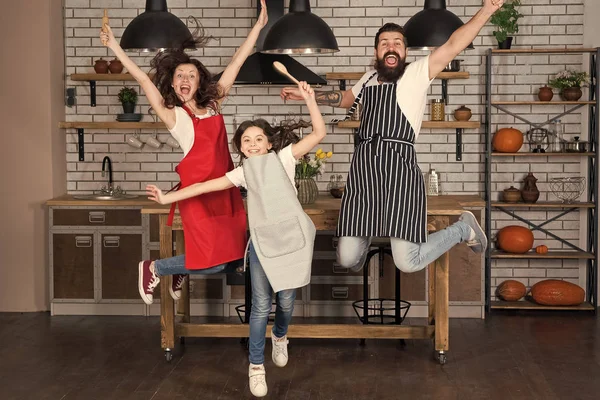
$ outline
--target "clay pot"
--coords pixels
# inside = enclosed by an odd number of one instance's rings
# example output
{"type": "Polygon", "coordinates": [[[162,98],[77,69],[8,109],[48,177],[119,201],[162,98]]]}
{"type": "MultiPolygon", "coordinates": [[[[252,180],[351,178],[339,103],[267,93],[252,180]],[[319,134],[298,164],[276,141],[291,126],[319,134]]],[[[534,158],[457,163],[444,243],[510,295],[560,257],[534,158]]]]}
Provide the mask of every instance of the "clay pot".
{"type": "Polygon", "coordinates": [[[503,128],[497,131],[493,138],[492,144],[495,150],[499,152],[509,153],[513,153],[518,152],[521,147],[523,143],[523,133],[517,129],[512,128],[503,128]]]}
{"type": "Polygon", "coordinates": [[[94,68],[95,72],[99,74],[104,74],[108,73],[109,65],[108,61],[105,60],[101,58],[100,59],[95,61],[94,68]]]}
{"type": "Polygon", "coordinates": [[[454,111],[454,118],[458,121],[467,121],[471,118],[472,114],[471,110],[463,104],[462,106],[454,111]]]}
{"type": "Polygon", "coordinates": [[[521,192],[522,198],[525,203],[534,203],[538,200],[540,193],[536,185],[537,180],[534,175],[530,172],[524,179],[524,186],[521,192]]]}
{"type": "Polygon", "coordinates": [[[123,66],[120,60],[116,59],[111,60],[108,68],[110,72],[114,74],[118,74],[122,72],[123,70],[123,66]]]}
{"type": "Polygon", "coordinates": [[[521,191],[518,189],[512,186],[509,188],[504,190],[503,193],[503,198],[505,202],[512,203],[516,203],[520,201],[521,199],[521,191]]]}
{"type": "Polygon", "coordinates": [[[547,86],[544,86],[539,88],[538,97],[540,101],[551,101],[553,97],[554,94],[551,88],[547,86]]]}
{"type": "Polygon", "coordinates": [[[534,236],[531,230],[521,226],[511,225],[500,229],[497,235],[497,243],[499,248],[504,251],[510,253],[522,254],[527,252],[532,248],[534,241],[534,236]]]}
{"type": "Polygon", "coordinates": [[[572,88],[568,88],[562,89],[561,93],[561,97],[562,97],[564,101],[577,101],[581,98],[582,94],[582,92],[581,88],[577,87],[570,87],[572,88]]]}

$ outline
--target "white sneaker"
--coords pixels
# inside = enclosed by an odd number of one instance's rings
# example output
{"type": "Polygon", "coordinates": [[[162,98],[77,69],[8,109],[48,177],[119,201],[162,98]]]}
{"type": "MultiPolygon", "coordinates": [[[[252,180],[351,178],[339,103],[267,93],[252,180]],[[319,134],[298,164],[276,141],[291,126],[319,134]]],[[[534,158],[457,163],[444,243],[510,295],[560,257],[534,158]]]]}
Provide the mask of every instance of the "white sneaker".
{"type": "Polygon", "coordinates": [[[258,365],[250,364],[249,369],[249,385],[251,393],[256,397],[265,397],[268,391],[266,380],[266,374],[265,369],[263,364],[258,365]]]}
{"type": "Polygon", "coordinates": [[[275,365],[279,367],[285,367],[288,362],[288,355],[287,346],[289,342],[287,339],[287,335],[281,338],[276,338],[272,332],[271,336],[272,342],[272,359],[275,365]]]}

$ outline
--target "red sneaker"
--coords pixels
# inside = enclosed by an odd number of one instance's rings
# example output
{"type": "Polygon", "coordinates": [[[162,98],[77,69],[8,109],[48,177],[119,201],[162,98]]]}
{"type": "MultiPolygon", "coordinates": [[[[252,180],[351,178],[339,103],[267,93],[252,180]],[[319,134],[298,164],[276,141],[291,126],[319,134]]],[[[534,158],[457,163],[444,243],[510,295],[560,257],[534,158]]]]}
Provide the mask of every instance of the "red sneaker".
{"type": "Polygon", "coordinates": [[[179,300],[181,297],[182,293],[182,289],[185,281],[186,275],[176,274],[175,273],[172,277],[172,284],[169,290],[171,297],[175,300],[179,300]]]}
{"type": "Polygon", "coordinates": [[[154,263],[150,260],[141,261],[138,265],[139,274],[138,283],[138,287],[140,295],[142,299],[147,305],[151,305],[153,302],[153,293],[160,280],[159,276],[155,274],[154,270],[149,267],[154,263]]]}

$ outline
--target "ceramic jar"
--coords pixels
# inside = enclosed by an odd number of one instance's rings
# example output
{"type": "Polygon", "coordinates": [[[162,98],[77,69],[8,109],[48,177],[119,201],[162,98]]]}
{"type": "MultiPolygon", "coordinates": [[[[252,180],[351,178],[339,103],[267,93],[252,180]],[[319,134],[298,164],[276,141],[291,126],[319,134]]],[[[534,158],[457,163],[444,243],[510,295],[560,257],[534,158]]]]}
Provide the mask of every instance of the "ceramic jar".
{"type": "Polygon", "coordinates": [[[553,97],[554,94],[551,88],[545,85],[546,86],[540,87],[538,94],[538,97],[540,101],[551,101],[553,97]]]}
{"type": "Polygon", "coordinates": [[[115,58],[111,61],[108,67],[109,71],[114,74],[118,74],[122,72],[123,70],[123,66],[120,60],[119,60],[115,58]]]}
{"type": "Polygon", "coordinates": [[[104,74],[108,73],[109,65],[108,61],[105,60],[101,58],[100,59],[95,61],[94,68],[95,72],[99,74],[104,74]]]}
{"type": "Polygon", "coordinates": [[[472,114],[471,109],[470,109],[464,105],[462,105],[462,106],[454,111],[454,118],[458,121],[467,121],[471,118],[472,114]]]}
{"type": "Polygon", "coordinates": [[[524,203],[534,203],[539,199],[540,193],[536,185],[537,179],[530,171],[524,179],[524,186],[521,192],[524,203]]]}
{"type": "Polygon", "coordinates": [[[582,92],[581,88],[577,87],[572,87],[568,88],[562,89],[561,93],[561,97],[566,101],[577,101],[581,98],[582,94],[582,92]]]}
{"type": "Polygon", "coordinates": [[[504,190],[503,193],[503,198],[505,202],[510,203],[516,203],[520,201],[522,196],[521,195],[521,191],[515,187],[511,186],[510,188],[504,190]]]}

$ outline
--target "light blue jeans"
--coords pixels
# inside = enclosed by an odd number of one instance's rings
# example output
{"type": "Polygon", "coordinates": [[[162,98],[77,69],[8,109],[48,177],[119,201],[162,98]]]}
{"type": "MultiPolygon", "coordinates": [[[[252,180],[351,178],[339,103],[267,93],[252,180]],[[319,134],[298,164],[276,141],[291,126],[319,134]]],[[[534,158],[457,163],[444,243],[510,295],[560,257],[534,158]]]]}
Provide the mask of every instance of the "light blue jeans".
{"type": "Polygon", "coordinates": [[[189,270],[185,268],[185,255],[179,255],[173,257],[156,260],[154,265],[156,274],[160,276],[180,274],[184,275],[188,274],[201,275],[208,275],[222,273],[228,273],[235,272],[235,267],[234,262],[222,264],[207,269],[193,270],[189,270]]]}
{"type": "MultiPolygon", "coordinates": [[[[398,238],[390,237],[390,242],[394,261],[397,268],[406,273],[416,272],[423,269],[457,244],[469,239],[471,231],[469,225],[461,221],[458,221],[447,228],[433,233],[429,235],[426,243],[414,243],[398,238]]],[[[371,237],[363,236],[358,237],[344,236],[339,238],[337,249],[337,261],[340,266],[346,268],[358,269],[365,261],[371,242],[371,237]]]]}
{"type": "MultiPolygon", "coordinates": [[[[249,343],[249,361],[253,364],[264,364],[264,359],[265,339],[266,329],[272,306],[272,289],[258,258],[255,250],[251,242],[249,249],[249,265],[251,277],[252,289],[252,305],[249,326],[250,324],[249,343]]],[[[279,291],[276,295],[276,309],[274,325],[272,333],[279,338],[285,336],[292,316],[296,294],[296,289],[291,289],[279,291]]]]}

